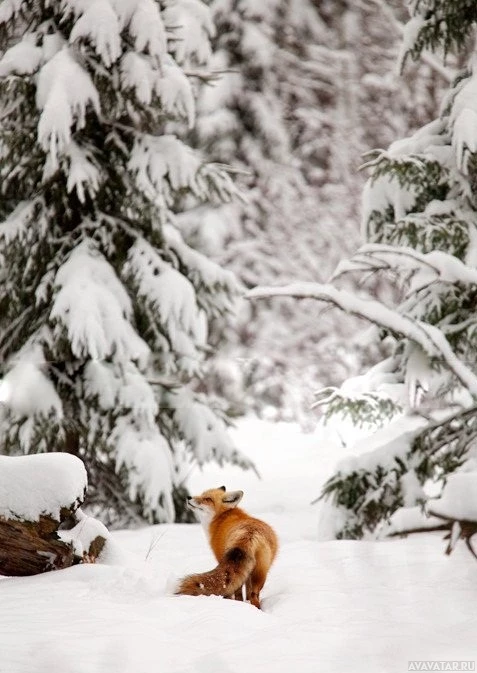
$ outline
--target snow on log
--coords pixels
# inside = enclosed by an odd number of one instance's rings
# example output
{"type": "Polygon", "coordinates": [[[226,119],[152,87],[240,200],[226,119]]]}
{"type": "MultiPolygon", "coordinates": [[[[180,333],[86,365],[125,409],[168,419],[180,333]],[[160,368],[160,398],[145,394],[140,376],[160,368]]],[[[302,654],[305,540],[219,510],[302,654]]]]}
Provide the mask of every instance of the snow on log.
{"type": "Polygon", "coordinates": [[[0,575],[30,575],[70,566],[76,561],[73,545],[60,539],[57,532],[61,523],[74,516],[85,495],[87,484],[86,470],[81,460],[67,453],[54,453],[14,457],[0,456],[0,575]]]}
{"type": "Polygon", "coordinates": [[[106,541],[110,542],[110,534],[106,527],[99,521],[91,517],[86,515],[78,508],[75,518],[77,523],[71,530],[61,530],[58,535],[63,542],[72,544],[75,555],[87,562],[94,562],[105,550],[106,541]]]}
{"type": "Polygon", "coordinates": [[[83,501],[87,486],[87,475],[83,462],[75,456],[65,453],[49,453],[10,457],[0,455],[0,518],[33,521],[38,521],[42,515],[60,522],[72,514],[83,501]]]}

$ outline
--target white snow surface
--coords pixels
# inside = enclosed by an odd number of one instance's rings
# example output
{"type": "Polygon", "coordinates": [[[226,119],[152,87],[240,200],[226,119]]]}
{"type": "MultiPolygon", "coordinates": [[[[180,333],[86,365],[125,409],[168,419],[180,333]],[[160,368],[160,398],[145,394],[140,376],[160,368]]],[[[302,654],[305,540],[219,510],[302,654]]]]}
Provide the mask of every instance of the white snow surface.
{"type": "Polygon", "coordinates": [[[332,431],[303,435],[295,425],[267,423],[248,418],[232,433],[241,450],[255,460],[263,479],[229,466],[224,469],[214,466],[192,474],[189,482],[193,492],[224,483],[228,489],[242,488],[245,492],[243,508],[273,524],[280,538],[280,551],[262,593],[262,612],[245,603],[214,597],[179,597],[171,595],[172,582],[186,573],[211,569],[215,565],[201,525],[165,525],[115,533],[111,538],[126,552],[121,566],[105,558],[101,564],[79,566],[34,577],[0,579],[0,669],[10,673],[278,673],[400,673],[407,670],[410,660],[475,660],[476,603],[475,561],[461,543],[450,557],[445,556],[442,534],[423,534],[406,540],[317,542],[318,507],[309,506],[337,458],[343,458],[347,451],[332,431]]]}
{"type": "Polygon", "coordinates": [[[116,541],[106,527],[99,520],[87,515],[79,509],[75,513],[78,523],[71,529],[59,531],[59,537],[64,541],[68,543],[72,543],[75,553],[79,556],[83,556],[83,554],[89,552],[91,543],[98,537],[104,538],[105,542],[103,547],[98,557],[99,561],[108,565],[118,565],[123,566],[134,565],[135,561],[135,556],[123,548],[121,544],[116,541]]]}
{"type": "Polygon", "coordinates": [[[77,457],[64,453],[53,453],[49,454],[36,454],[25,456],[0,456],[0,517],[37,521],[42,514],[51,516],[59,521],[61,508],[82,500],[87,484],[87,475],[83,462],[77,457]]]}
{"type": "Polygon", "coordinates": [[[438,499],[428,501],[427,506],[428,510],[433,514],[447,518],[454,519],[472,521],[477,520],[477,473],[464,471],[454,473],[448,476],[445,487],[441,495],[438,499]]]}

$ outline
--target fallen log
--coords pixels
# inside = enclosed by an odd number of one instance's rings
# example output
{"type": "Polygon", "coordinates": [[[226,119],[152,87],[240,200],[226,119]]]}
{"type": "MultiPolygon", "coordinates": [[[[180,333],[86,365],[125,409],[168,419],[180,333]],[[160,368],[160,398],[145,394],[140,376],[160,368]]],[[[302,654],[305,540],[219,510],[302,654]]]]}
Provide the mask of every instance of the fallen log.
{"type": "Polygon", "coordinates": [[[76,556],[73,541],[61,539],[60,527],[69,527],[76,522],[77,510],[84,500],[87,486],[87,477],[84,465],[80,459],[65,453],[53,453],[14,457],[0,456],[0,574],[18,576],[31,575],[68,567],[82,560],[76,556]]]}
{"type": "MultiPolygon", "coordinates": [[[[0,575],[19,576],[39,574],[48,571],[68,567],[73,564],[74,556],[72,544],[66,544],[55,536],[54,532],[45,535],[41,533],[40,527],[34,522],[0,519],[0,575]]],[[[57,527],[59,523],[49,519],[49,523],[54,523],[57,527]]]]}

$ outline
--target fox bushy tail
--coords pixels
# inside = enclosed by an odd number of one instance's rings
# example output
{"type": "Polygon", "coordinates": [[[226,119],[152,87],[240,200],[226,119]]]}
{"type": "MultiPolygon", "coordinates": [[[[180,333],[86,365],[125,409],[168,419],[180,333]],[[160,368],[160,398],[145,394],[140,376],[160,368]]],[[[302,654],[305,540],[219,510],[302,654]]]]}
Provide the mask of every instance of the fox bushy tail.
{"type": "Polygon", "coordinates": [[[255,563],[254,556],[250,554],[238,546],[234,546],[227,551],[215,569],[204,573],[189,575],[182,579],[175,593],[195,596],[202,595],[214,595],[229,596],[235,593],[246,581],[254,567],[255,563]]]}

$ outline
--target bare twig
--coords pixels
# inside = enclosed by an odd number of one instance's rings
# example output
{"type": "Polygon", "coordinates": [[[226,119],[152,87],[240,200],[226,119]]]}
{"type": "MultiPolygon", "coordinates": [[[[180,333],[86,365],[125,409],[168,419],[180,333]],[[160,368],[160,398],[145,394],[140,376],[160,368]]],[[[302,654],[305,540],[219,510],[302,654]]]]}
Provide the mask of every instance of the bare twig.
{"type": "Polygon", "coordinates": [[[145,558],[146,562],[147,561],[150,555],[160,541],[164,536],[166,534],[166,530],[160,534],[156,535],[155,537],[151,537],[151,540],[145,558]]]}

